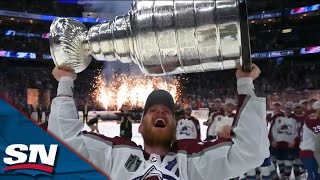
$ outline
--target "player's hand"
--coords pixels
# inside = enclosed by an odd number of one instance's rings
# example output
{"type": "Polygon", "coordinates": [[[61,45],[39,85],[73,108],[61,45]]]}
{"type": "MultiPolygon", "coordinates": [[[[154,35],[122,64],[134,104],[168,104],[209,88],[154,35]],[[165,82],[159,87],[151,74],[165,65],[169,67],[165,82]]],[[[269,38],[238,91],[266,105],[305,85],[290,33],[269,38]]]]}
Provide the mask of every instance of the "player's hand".
{"type": "Polygon", "coordinates": [[[52,72],[52,74],[58,82],[59,80],[60,82],[61,77],[66,76],[73,78],[74,81],[77,77],[77,75],[73,69],[65,65],[61,65],[60,67],[55,67],[52,72]]]}
{"type": "Polygon", "coordinates": [[[231,137],[230,133],[231,135],[231,126],[227,125],[223,126],[221,131],[219,133],[218,131],[218,136],[221,137],[226,138],[230,138],[231,137]]]}
{"type": "Polygon", "coordinates": [[[277,146],[277,142],[274,141],[271,143],[272,147],[276,148],[277,146]]]}
{"type": "Polygon", "coordinates": [[[245,77],[249,77],[253,78],[254,81],[259,75],[260,75],[261,71],[257,65],[253,64],[252,63],[252,68],[251,72],[244,72],[241,65],[237,66],[236,77],[238,79],[245,77]]]}

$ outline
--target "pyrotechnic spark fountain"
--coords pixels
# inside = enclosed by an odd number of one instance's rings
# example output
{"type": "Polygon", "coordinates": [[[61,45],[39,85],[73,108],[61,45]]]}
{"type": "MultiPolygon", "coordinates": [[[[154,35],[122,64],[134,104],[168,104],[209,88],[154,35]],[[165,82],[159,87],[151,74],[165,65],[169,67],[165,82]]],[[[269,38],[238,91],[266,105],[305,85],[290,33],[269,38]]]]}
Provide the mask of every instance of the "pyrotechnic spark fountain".
{"type": "Polygon", "coordinates": [[[180,97],[180,85],[178,79],[172,79],[160,77],[150,77],[140,76],[121,74],[115,75],[107,81],[103,76],[103,75],[100,71],[94,80],[92,96],[96,103],[98,103],[103,106],[106,110],[111,108],[119,110],[122,105],[126,105],[133,106],[143,107],[144,104],[148,96],[153,90],[158,89],[163,89],[168,91],[173,96],[176,102],[180,97]]]}

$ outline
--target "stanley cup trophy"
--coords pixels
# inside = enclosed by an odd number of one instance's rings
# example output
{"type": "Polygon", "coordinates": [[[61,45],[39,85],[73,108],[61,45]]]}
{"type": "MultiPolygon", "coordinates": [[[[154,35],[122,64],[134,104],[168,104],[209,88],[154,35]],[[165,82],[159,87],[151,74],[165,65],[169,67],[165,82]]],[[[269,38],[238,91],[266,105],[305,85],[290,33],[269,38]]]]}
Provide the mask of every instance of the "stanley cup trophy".
{"type": "Polygon", "coordinates": [[[132,8],[125,16],[117,16],[114,20],[100,24],[92,26],[89,30],[80,22],[70,18],[58,18],[54,20],[50,28],[50,48],[52,56],[57,67],[65,63],[72,68],[78,73],[86,69],[90,63],[93,55],[95,59],[107,61],[120,61],[123,63],[133,63],[138,65],[144,74],[152,76],[212,71],[235,68],[240,62],[246,71],[251,71],[250,45],[247,18],[247,8],[244,0],[202,0],[186,1],[172,0],[164,1],[160,0],[146,1],[137,1],[133,2],[132,8]]]}

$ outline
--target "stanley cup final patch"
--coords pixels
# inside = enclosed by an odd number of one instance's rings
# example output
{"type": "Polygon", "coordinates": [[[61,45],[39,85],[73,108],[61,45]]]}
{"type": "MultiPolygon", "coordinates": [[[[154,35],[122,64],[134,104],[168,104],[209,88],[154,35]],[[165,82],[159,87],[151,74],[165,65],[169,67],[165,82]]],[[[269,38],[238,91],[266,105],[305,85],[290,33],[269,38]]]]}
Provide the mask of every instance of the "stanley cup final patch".
{"type": "Polygon", "coordinates": [[[133,156],[132,153],[128,159],[125,164],[125,168],[130,172],[134,172],[137,171],[137,170],[141,164],[142,162],[138,156],[134,155],[133,156]]]}

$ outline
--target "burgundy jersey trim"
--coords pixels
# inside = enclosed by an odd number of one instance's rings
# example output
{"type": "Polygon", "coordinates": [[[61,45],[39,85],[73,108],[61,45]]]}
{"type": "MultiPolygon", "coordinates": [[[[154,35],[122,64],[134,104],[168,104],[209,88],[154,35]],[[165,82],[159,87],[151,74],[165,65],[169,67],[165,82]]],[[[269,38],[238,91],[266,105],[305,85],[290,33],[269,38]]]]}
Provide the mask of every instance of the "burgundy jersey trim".
{"type": "Polygon", "coordinates": [[[199,141],[201,141],[201,133],[199,121],[198,119],[192,116],[187,120],[191,120],[194,124],[196,128],[197,135],[196,139],[199,141]]]}
{"type": "Polygon", "coordinates": [[[237,126],[238,124],[239,119],[242,112],[249,100],[250,100],[251,96],[243,95],[239,95],[238,98],[238,105],[236,113],[235,118],[232,125],[233,127],[233,128],[237,126]]]}
{"type": "Polygon", "coordinates": [[[270,112],[268,115],[267,113],[266,119],[267,123],[271,123],[272,118],[272,114],[270,112]]]}
{"type": "Polygon", "coordinates": [[[195,139],[184,139],[176,141],[173,145],[170,152],[173,153],[177,153],[183,151],[184,151],[189,155],[198,154],[198,153],[202,154],[207,151],[213,149],[215,149],[222,146],[231,146],[232,144],[232,142],[230,138],[219,138],[216,140],[199,142],[195,139]]]}
{"type": "Polygon", "coordinates": [[[304,114],[302,115],[292,114],[292,117],[298,121],[298,122],[303,124],[306,118],[306,115],[304,114]]]}
{"type": "Polygon", "coordinates": [[[318,127],[320,127],[320,119],[318,118],[312,118],[310,117],[306,119],[305,123],[306,127],[312,131],[312,132],[316,134],[320,133],[318,131],[318,127]]]}
{"type": "Polygon", "coordinates": [[[303,151],[305,150],[301,150],[300,153],[300,158],[314,157],[313,151],[307,150],[303,151]]]}
{"type": "Polygon", "coordinates": [[[97,140],[102,141],[112,146],[127,146],[135,148],[139,147],[140,148],[136,143],[132,141],[127,139],[128,138],[119,137],[117,136],[113,138],[107,137],[103,135],[91,132],[83,131],[82,133],[83,135],[97,140]]]}
{"type": "Polygon", "coordinates": [[[307,110],[305,113],[305,117],[308,118],[317,111],[313,109],[309,109],[311,110],[307,110]]]}

